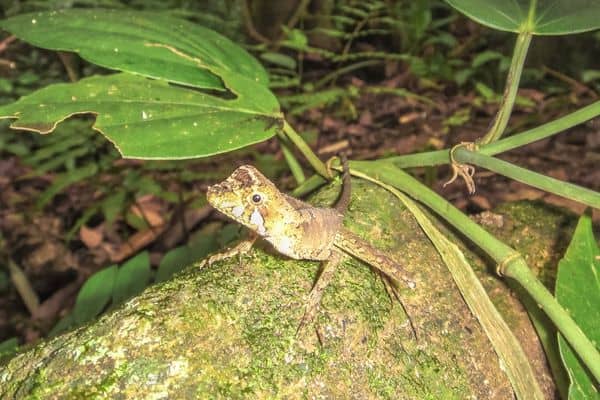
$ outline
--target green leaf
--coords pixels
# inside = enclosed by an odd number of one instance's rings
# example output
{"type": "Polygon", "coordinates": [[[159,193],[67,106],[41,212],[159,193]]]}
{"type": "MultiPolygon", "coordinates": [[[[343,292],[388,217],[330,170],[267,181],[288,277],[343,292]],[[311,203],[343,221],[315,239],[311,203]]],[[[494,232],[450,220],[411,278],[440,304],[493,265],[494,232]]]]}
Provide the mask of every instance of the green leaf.
{"type": "Polygon", "coordinates": [[[295,70],[297,67],[297,63],[295,59],[287,55],[280,53],[271,52],[261,53],[260,58],[272,64],[291,70],[295,70]]]}
{"type": "Polygon", "coordinates": [[[192,250],[186,245],[176,248],[166,253],[160,263],[155,278],[155,282],[161,282],[169,279],[173,275],[192,263],[192,250]]]}
{"type": "Polygon", "coordinates": [[[285,26],[281,26],[283,30],[286,35],[286,39],[282,41],[282,45],[284,44],[292,48],[299,50],[308,50],[308,39],[304,32],[298,29],[290,29],[285,26]]]}
{"type": "Polygon", "coordinates": [[[266,140],[274,135],[282,121],[277,100],[268,89],[242,76],[223,74],[224,80],[238,97],[231,99],[224,99],[194,90],[171,86],[164,81],[152,80],[123,73],[109,76],[94,76],[75,83],[51,85],[8,105],[0,107],[0,118],[18,118],[10,127],[45,133],[51,132],[59,122],[74,114],[93,113],[97,115],[94,128],[104,134],[117,148],[123,157],[151,159],[177,159],[208,156],[233,150],[266,140]]]}
{"type": "Polygon", "coordinates": [[[73,319],[76,324],[82,324],[93,319],[102,312],[111,299],[118,270],[117,265],[113,265],[97,272],[88,279],[79,291],[73,311],[73,319]]]}
{"type": "Polygon", "coordinates": [[[96,164],[88,164],[78,169],[61,174],[53,183],[53,184],[44,191],[37,200],[36,205],[39,208],[44,207],[48,202],[52,200],[54,196],[70,185],[90,177],[94,175],[98,172],[98,168],[96,164]]]}
{"type": "Polygon", "coordinates": [[[72,313],[65,316],[56,323],[48,333],[48,337],[54,337],[76,326],[73,315],[72,313]]]}
{"type": "Polygon", "coordinates": [[[452,6],[472,19],[482,24],[495,29],[514,32],[527,32],[540,35],[554,35],[569,34],[593,30],[600,28],[600,1],[593,0],[451,0],[445,0],[452,6]]]}
{"type": "Polygon", "coordinates": [[[240,225],[236,223],[229,223],[222,228],[217,235],[217,243],[221,246],[225,246],[240,238],[241,237],[240,230],[240,225]]]}
{"type": "Polygon", "coordinates": [[[101,66],[192,87],[216,90],[225,89],[214,70],[223,70],[242,75],[264,86],[268,85],[268,76],[260,64],[242,48],[218,33],[185,20],[154,12],[125,10],[89,9],[69,9],[60,11],[42,12],[19,15],[0,22],[0,27],[33,44],[47,49],[77,52],[82,58],[101,66]]]}
{"type": "Polygon", "coordinates": [[[477,68],[491,61],[500,60],[505,57],[503,54],[496,51],[490,50],[486,50],[476,55],[473,59],[471,64],[473,68],[477,68]]]}
{"type": "MultiPolygon", "coordinates": [[[[595,343],[600,343],[600,250],[593,236],[592,225],[590,216],[584,214],[579,221],[570,244],[564,257],[560,262],[556,282],[556,296],[558,301],[569,313],[588,338],[595,343]]],[[[569,389],[569,399],[600,399],[600,395],[595,387],[594,380],[585,368],[563,337],[559,334],[559,347],[563,361],[568,372],[571,382],[569,389]]]]}
{"type": "Polygon", "coordinates": [[[477,81],[475,85],[475,87],[477,91],[485,100],[490,101],[497,101],[499,97],[499,95],[493,91],[490,87],[484,84],[483,82],[477,81]]]}
{"type": "Polygon", "coordinates": [[[127,195],[125,191],[121,190],[117,190],[117,191],[103,199],[100,206],[106,222],[109,224],[112,224],[116,217],[123,212],[127,195]]]}
{"type": "Polygon", "coordinates": [[[142,292],[147,287],[150,280],[151,273],[150,262],[148,252],[144,251],[125,263],[119,268],[116,276],[114,290],[112,295],[113,305],[117,305],[134,296],[142,292]]]}
{"type": "Polygon", "coordinates": [[[600,70],[584,70],[582,73],[582,78],[583,82],[587,83],[596,80],[600,80],[600,70]]]}
{"type": "Polygon", "coordinates": [[[14,337],[13,337],[0,342],[0,357],[5,357],[13,354],[17,351],[19,346],[18,342],[18,338],[14,337]]]}
{"type": "Polygon", "coordinates": [[[58,154],[62,153],[73,147],[83,144],[90,138],[82,135],[56,135],[58,136],[62,136],[62,140],[51,143],[47,143],[41,148],[30,155],[24,158],[24,162],[30,165],[36,165],[50,158],[54,158],[58,154]]]}
{"type": "Polygon", "coordinates": [[[213,235],[200,235],[194,239],[193,243],[175,248],[164,255],[161,261],[156,274],[155,282],[160,282],[165,281],[178,272],[189,266],[196,261],[204,258],[209,254],[218,248],[214,233],[213,235]]]}

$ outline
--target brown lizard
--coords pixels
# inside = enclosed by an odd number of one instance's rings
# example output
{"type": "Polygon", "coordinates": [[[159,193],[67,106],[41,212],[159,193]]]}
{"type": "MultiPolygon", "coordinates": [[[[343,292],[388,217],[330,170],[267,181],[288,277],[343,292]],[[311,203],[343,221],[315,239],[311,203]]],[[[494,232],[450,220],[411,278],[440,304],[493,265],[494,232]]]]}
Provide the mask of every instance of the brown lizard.
{"type": "Polygon", "coordinates": [[[247,252],[258,237],[262,237],[272,245],[278,252],[294,259],[320,260],[324,262],[322,271],[311,291],[299,329],[314,317],[324,290],[331,280],[343,254],[347,253],[375,267],[394,280],[404,282],[411,288],[415,287],[414,282],[407,277],[401,267],[381,251],[343,227],[342,220],[350,200],[351,185],[347,162],[343,159],[344,168],[342,193],[334,208],[326,208],[316,207],[280,192],[275,185],[252,166],[246,165],[239,167],[224,181],[209,187],[207,193],[208,202],[217,210],[250,229],[253,234],[250,238],[229,251],[212,256],[208,260],[208,264],[229,257],[247,252]]]}

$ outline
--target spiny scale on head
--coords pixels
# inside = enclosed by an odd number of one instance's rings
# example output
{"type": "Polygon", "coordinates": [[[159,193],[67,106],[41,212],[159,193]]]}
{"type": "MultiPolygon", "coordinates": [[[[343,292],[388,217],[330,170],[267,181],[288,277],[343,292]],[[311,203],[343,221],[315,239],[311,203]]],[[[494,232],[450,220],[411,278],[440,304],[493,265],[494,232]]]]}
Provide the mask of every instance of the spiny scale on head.
{"type": "Polygon", "coordinates": [[[243,165],[236,169],[231,175],[228,179],[236,182],[242,187],[249,187],[254,185],[261,180],[257,179],[257,173],[261,177],[263,176],[255,168],[249,165],[243,165]]]}
{"type": "Polygon", "coordinates": [[[226,179],[220,183],[209,187],[208,190],[214,193],[219,192],[226,192],[254,186],[262,180],[266,179],[253,167],[249,165],[244,165],[239,167],[226,179]]]}

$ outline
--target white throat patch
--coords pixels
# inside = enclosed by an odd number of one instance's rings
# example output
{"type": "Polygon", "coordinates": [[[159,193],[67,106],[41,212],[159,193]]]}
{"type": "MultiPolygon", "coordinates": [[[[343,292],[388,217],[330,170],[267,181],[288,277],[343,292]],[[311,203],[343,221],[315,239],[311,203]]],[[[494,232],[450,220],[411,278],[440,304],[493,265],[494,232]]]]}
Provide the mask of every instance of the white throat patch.
{"type": "Polygon", "coordinates": [[[266,230],[264,224],[264,220],[258,209],[255,209],[252,213],[250,219],[250,223],[251,223],[256,226],[257,233],[260,235],[264,235],[266,234],[266,230]]]}

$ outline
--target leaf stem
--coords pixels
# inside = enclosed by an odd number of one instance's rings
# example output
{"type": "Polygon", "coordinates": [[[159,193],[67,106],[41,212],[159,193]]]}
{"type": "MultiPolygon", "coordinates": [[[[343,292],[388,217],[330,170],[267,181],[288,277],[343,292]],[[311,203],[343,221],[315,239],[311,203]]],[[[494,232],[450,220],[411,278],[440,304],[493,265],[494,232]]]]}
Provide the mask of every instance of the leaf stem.
{"type": "Polygon", "coordinates": [[[512,164],[503,160],[476,152],[470,151],[463,147],[458,147],[454,153],[454,157],[457,162],[464,164],[471,164],[476,165],[523,183],[566,198],[574,200],[592,207],[600,209],[600,193],[594,191],[586,188],[550,177],[512,164]]]}
{"type": "MultiPolygon", "coordinates": [[[[584,122],[600,115],[600,101],[597,101],[574,112],[542,125],[504,139],[499,140],[489,144],[480,146],[478,151],[483,154],[490,155],[494,155],[547,138],[584,122]]],[[[450,162],[449,154],[449,150],[437,150],[439,151],[426,152],[387,158],[385,161],[394,163],[398,168],[407,168],[440,165],[450,162]]]]}
{"type": "Polygon", "coordinates": [[[306,180],[304,173],[300,164],[294,155],[290,145],[290,140],[280,131],[278,131],[278,136],[282,151],[284,157],[298,185],[300,185],[306,180]]]}
{"type": "Polygon", "coordinates": [[[480,147],[479,151],[484,154],[493,155],[501,153],[552,136],[600,115],[600,100],[562,117],[521,133],[513,135],[507,138],[480,147]]]}
{"type": "Polygon", "coordinates": [[[519,33],[514,50],[510,68],[508,72],[505,88],[501,105],[497,113],[492,126],[486,135],[481,139],[480,144],[486,144],[491,143],[499,139],[505,131],[514,105],[524,64],[532,36],[529,31],[519,33]]]}
{"type": "Polygon", "coordinates": [[[310,164],[315,170],[318,173],[322,176],[328,179],[329,177],[326,166],[316,155],[310,148],[298,133],[284,120],[283,132],[287,137],[298,149],[305,157],[310,164]]]}
{"type": "Polygon", "coordinates": [[[600,382],[600,356],[598,350],[564,309],[543,285],[539,281],[527,266],[521,256],[506,265],[503,274],[517,281],[532,296],[539,306],[553,322],[595,378],[596,382],[600,382]]]}

